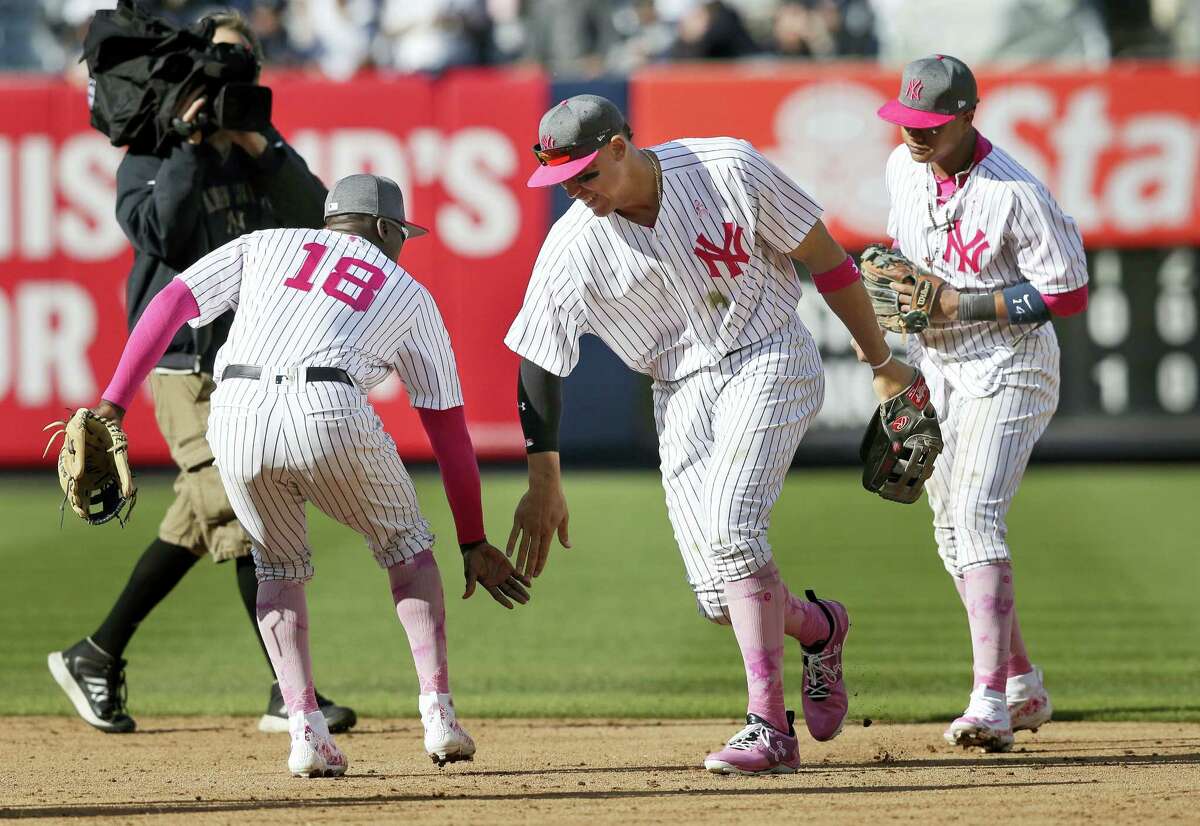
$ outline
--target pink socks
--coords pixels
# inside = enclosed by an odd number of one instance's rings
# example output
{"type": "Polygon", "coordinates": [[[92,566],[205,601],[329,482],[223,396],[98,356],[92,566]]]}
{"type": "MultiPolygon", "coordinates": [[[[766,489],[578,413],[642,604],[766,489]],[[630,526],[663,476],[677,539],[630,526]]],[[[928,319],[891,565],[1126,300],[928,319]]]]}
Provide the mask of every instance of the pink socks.
{"type": "Polygon", "coordinates": [[[984,685],[989,689],[1004,693],[1008,674],[1014,624],[1014,593],[1011,563],[999,563],[965,571],[963,592],[971,635],[974,663],[974,686],[984,685]]]}
{"type": "Polygon", "coordinates": [[[1008,677],[1015,677],[1027,674],[1034,670],[1033,665],[1029,659],[1023,638],[1021,634],[1015,604],[1012,613],[1012,628],[1010,648],[1010,656],[1008,662],[1007,671],[1008,677]]]}
{"type": "MultiPolygon", "coordinates": [[[[259,628],[277,677],[289,716],[317,711],[309,646],[307,606],[303,582],[270,580],[258,583],[257,614],[259,628]]],[[[406,564],[392,566],[387,570],[398,616],[408,637],[419,680],[421,693],[449,693],[443,595],[437,566],[431,551],[424,551],[406,564]]]]}
{"type": "Polygon", "coordinates": [[[770,563],[749,578],[725,583],[724,588],[731,622],[745,665],[749,698],[747,711],[762,718],[779,731],[787,733],[789,729],[784,699],[782,670],[785,602],[787,594],[774,563],[770,563]]]}
{"type": "Polygon", "coordinates": [[[828,637],[833,632],[825,615],[817,604],[799,598],[788,592],[785,585],[785,601],[784,630],[787,635],[797,640],[804,646],[809,646],[828,637]]]}
{"type": "MultiPolygon", "coordinates": [[[[1010,639],[1010,654],[1006,669],[1008,677],[1017,677],[1031,673],[1035,669],[1029,658],[1020,628],[1018,614],[1014,602],[1012,610],[1012,629],[1010,639]]],[[[964,580],[957,577],[952,576],[952,580],[965,608],[966,606],[966,585],[964,580]]],[[[1009,565],[1011,576],[1011,563],[1009,565]]]]}
{"type": "Polygon", "coordinates": [[[307,603],[303,583],[289,580],[270,580],[259,583],[257,594],[257,618],[261,636],[278,679],[283,700],[290,716],[318,711],[313,684],[312,664],[309,647],[307,603]]]}
{"type": "Polygon", "coordinates": [[[425,550],[406,563],[388,567],[389,580],[397,614],[408,638],[418,677],[420,694],[435,692],[444,694],[449,692],[445,622],[444,599],[438,568],[432,550],[425,550]]]}

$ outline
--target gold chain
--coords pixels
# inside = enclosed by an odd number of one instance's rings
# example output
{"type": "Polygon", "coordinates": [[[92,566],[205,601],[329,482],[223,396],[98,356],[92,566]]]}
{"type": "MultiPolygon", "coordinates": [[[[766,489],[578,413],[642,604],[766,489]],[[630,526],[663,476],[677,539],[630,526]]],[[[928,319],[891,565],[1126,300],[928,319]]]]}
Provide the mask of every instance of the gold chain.
{"type": "Polygon", "coordinates": [[[657,203],[661,208],[662,200],[662,173],[661,164],[655,153],[648,150],[644,150],[650,158],[655,176],[657,203]]]}

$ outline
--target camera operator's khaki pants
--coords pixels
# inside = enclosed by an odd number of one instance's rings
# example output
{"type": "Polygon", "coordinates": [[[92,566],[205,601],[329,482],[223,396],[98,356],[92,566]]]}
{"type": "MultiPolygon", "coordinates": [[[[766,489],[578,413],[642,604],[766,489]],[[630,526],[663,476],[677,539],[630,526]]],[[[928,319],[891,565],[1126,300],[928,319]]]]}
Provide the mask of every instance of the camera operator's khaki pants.
{"type": "Polygon", "coordinates": [[[180,471],[174,483],[176,497],[164,517],[159,530],[159,537],[162,541],[188,548],[199,557],[208,552],[216,562],[249,555],[251,548],[250,539],[237,521],[220,479],[206,435],[210,406],[209,399],[216,385],[209,374],[178,374],[155,371],[149,376],[158,426],[180,471]]]}

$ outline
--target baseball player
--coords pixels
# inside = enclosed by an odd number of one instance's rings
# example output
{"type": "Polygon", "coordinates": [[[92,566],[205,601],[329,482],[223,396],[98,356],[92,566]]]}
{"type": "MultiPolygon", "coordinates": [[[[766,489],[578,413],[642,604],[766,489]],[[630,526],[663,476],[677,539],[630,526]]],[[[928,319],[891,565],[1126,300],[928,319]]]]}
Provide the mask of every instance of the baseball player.
{"type": "Polygon", "coordinates": [[[667,508],[689,581],[703,617],[732,627],[745,664],[749,696],[747,725],[704,763],[711,772],[753,774],[794,772],[799,764],[798,743],[782,690],[783,635],[796,637],[804,651],[803,708],[808,730],[819,741],[839,733],[848,707],[841,658],[850,620],[838,601],[795,598],[781,580],[767,538],[770,515],[800,439],[823,401],[824,377],[817,347],[795,312],[801,293],[792,258],[812,270],[817,289],[871,358],[877,395],[888,399],[911,385],[915,370],[893,359],[873,316],[855,265],[824,228],[819,205],[748,143],[734,138],[682,139],[639,149],[620,109],[604,97],[580,95],[561,102],[543,116],[534,150],[540,165],[528,181],[530,187],[561,185],[576,203],[553,226],[537,259],[522,307],[504,341],[521,357],[518,380],[519,412],[528,450],[529,488],[517,507],[507,552],[516,552],[517,569],[531,577],[542,573],[554,534],[569,548],[567,505],[562,491],[557,440],[562,380],[578,362],[580,336],[589,332],[601,338],[631,368],[651,376],[667,508]]]}
{"type": "MultiPolygon", "coordinates": [[[[905,257],[930,273],[938,289],[929,329],[908,338],[908,355],[927,378],[945,444],[927,486],[938,550],[966,608],[973,649],[974,686],[967,710],[944,732],[948,742],[1000,751],[1011,748],[1014,730],[1034,730],[1051,719],[1052,707],[1039,670],[1031,663],[1018,624],[1005,519],[1033,448],[1049,421],[1059,400],[1059,349],[1050,318],[1078,313],[1086,308],[1088,272],[1079,231],[1043,185],[1001,148],[994,146],[972,126],[978,98],[975,79],[966,65],[951,56],[936,55],[911,62],[904,70],[899,97],[880,108],[879,116],[900,126],[904,143],[890,155],[885,176],[891,204],[887,231],[905,257]]],[[[900,286],[902,308],[911,305],[912,287],[900,286]]]]}
{"type": "Polygon", "coordinates": [[[450,340],[432,296],[395,261],[406,239],[427,231],[406,221],[401,192],[393,180],[354,174],[338,182],[325,200],[325,229],[277,229],[247,234],[208,254],[178,276],[151,304],[131,334],[115,376],[94,412],[120,420],[130,397],[183,321],[200,327],[227,310],[237,310],[228,339],[217,355],[215,373],[221,379],[213,395],[208,434],[224,484],[239,520],[251,536],[258,581],[257,616],[287,706],[292,743],[287,768],[298,777],[343,775],[348,763],[330,735],[314,696],[304,585],[313,575],[305,512],[306,501],[362,534],[388,577],[397,614],[408,636],[420,684],[419,708],[425,728],[425,749],[437,763],[472,758],[476,745],[457,722],[448,684],[443,595],[428,524],[419,511],[413,484],[365,394],[394,370],[403,379],[438,459],[464,557],[467,598],[479,582],[505,607],[529,597],[509,562],[484,536],[478,469],[463,413],[463,403],[450,340]]]}

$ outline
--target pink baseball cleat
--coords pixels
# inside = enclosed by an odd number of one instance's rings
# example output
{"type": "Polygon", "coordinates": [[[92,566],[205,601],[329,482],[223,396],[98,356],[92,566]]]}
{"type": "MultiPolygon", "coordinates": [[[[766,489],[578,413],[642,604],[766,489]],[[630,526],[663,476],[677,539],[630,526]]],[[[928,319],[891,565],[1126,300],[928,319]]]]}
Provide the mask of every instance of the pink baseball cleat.
{"type": "Polygon", "coordinates": [[[748,775],[783,774],[796,772],[800,764],[798,745],[793,724],[794,712],[787,711],[789,730],[786,734],[776,729],[755,714],[747,714],[747,725],[728,741],[725,748],[707,756],[704,765],[707,770],[714,773],[748,775]]]}
{"type": "Polygon", "coordinates": [[[1013,731],[1028,730],[1036,733],[1040,727],[1051,720],[1053,711],[1052,704],[1044,686],[1042,670],[1034,665],[1034,670],[1028,674],[1009,677],[1006,684],[1006,702],[1013,731]]]}
{"type": "Polygon", "coordinates": [[[953,721],[944,734],[944,738],[948,743],[966,748],[978,747],[988,752],[1004,752],[1010,750],[1014,741],[1012,727],[1004,693],[991,690],[981,683],[972,693],[969,705],[962,715],[953,721]]]}
{"type": "Polygon", "coordinates": [[[843,645],[850,627],[847,610],[840,602],[817,599],[813,590],[806,590],[805,595],[808,600],[821,608],[832,630],[826,639],[808,646],[802,646],[804,675],[802,699],[805,723],[812,737],[818,741],[829,741],[841,733],[848,709],[848,701],[842,666],[843,645]]]}

